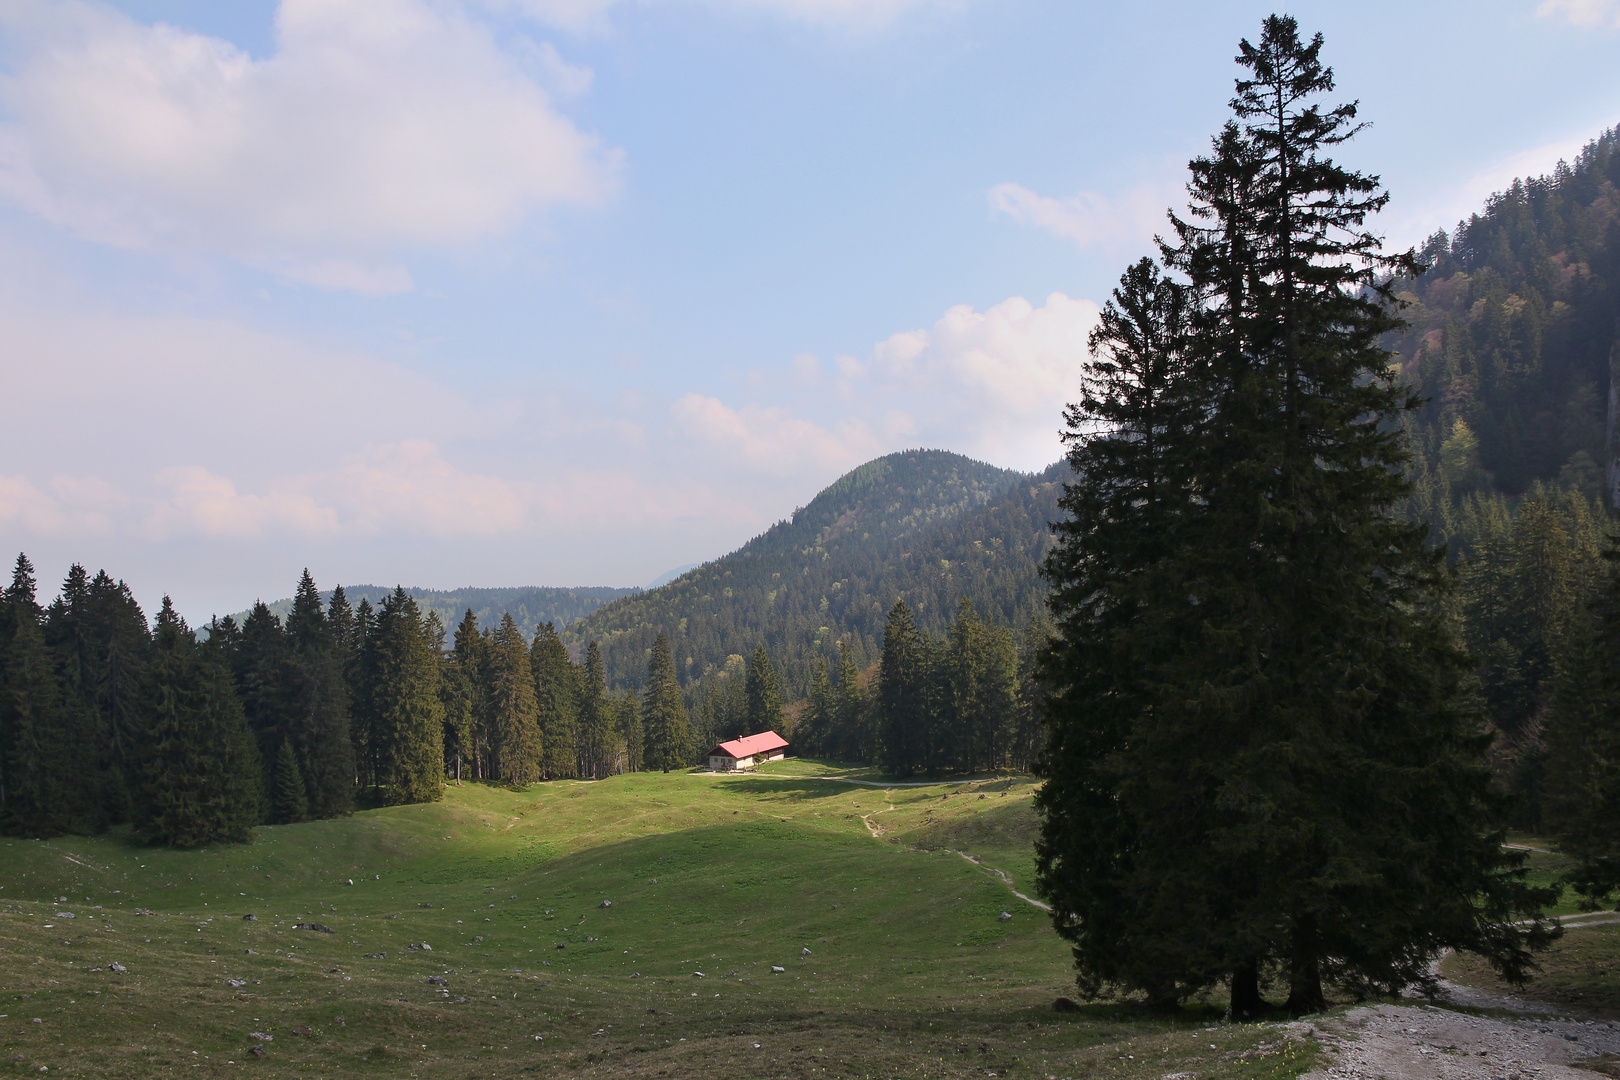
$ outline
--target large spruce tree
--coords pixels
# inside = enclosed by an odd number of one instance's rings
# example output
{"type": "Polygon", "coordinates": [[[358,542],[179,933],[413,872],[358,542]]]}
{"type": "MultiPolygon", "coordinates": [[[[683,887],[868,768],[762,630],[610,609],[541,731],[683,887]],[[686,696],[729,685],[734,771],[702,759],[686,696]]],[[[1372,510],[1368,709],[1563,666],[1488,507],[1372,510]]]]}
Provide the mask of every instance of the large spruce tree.
{"type": "Polygon", "coordinates": [[[548,779],[572,777],[578,775],[578,693],[574,666],[554,624],[549,621],[538,627],[531,648],[530,662],[534,679],[543,749],[543,773],[548,779]]]}
{"type": "Polygon", "coordinates": [[[374,761],[376,796],[384,805],[436,801],[442,797],[444,776],[443,741],[444,712],[439,689],[439,659],[417,602],[399,586],[378,609],[374,626],[367,639],[370,727],[368,735],[370,753],[374,761]]]}
{"type": "Polygon", "coordinates": [[[337,642],[322,607],[317,586],[306,567],[298,586],[286,625],[287,647],[285,702],[287,737],[282,744],[293,747],[307,792],[307,815],[316,819],[335,817],[352,811],[356,773],[350,727],[349,695],[337,642]]]}
{"type": "Polygon", "coordinates": [[[576,671],[578,710],[577,728],[580,776],[596,779],[611,775],[616,765],[622,741],[615,737],[612,710],[607,696],[605,668],[599,645],[592,640],[587,647],[585,662],[576,671]]]}
{"type": "Polygon", "coordinates": [[[80,744],[86,706],[82,698],[65,691],[45,642],[42,612],[36,600],[36,582],[32,562],[19,553],[10,585],[0,600],[0,617],[4,622],[4,648],[0,655],[0,788],[0,824],[8,834],[42,839],[72,832],[92,832],[99,823],[96,776],[85,769],[89,747],[80,744]]]}
{"type": "Polygon", "coordinates": [[[490,722],[492,769],[491,778],[511,786],[529,785],[539,779],[542,753],[542,737],[538,722],[539,711],[527,644],[511,615],[507,612],[493,635],[487,661],[487,687],[490,722]]]}
{"type": "Polygon", "coordinates": [[[747,662],[745,681],[747,729],[743,734],[756,734],[779,729],[782,725],[782,699],[776,672],[764,648],[760,644],[747,662]]]}
{"type": "Polygon", "coordinates": [[[669,645],[664,635],[660,634],[655,639],[649,659],[647,677],[642,700],[643,767],[649,770],[657,769],[664,772],[687,767],[692,753],[689,724],[669,645]]]}
{"type": "Polygon", "coordinates": [[[196,847],[218,842],[250,840],[253,826],[261,820],[261,763],[225,657],[217,644],[200,645],[165,595],[154,629],[154,649],[143,680],[139,778],[134,818],[136,836],[149,843],[180,847],[196,847]]]}
{"type": "Polygon", "coordinates": [[[1421,528],[1396,520],[1391,508],[1409,492],[1402,418],[1420,403],[1392,372],[1379,339],[1396,325],[1386,275],[1416,272],[1410,257],[1385,258],[1364,221],[1386,203],[1376,179],[1335,165],[1326,153],[1356,133],[1355,105],[1320,106],[1334,79],[1320,61],[1321,37],[1302,42],[1292,18],[1267,18],[1258,44],[1241,43],[1234,117],[1192,168],[1190,212],[1162,253],[1181,281],[1166,281],[1150,262],[1128,271],[1093,340],[1098,359],[1081,400],[1067,412],[1074,481],[1048,568],[1057,636],[1045,659],[1050,726],[1037,865],[1059,932],[1072,941],[1083,991],[1115,985],[1169,1001],[1225,980],[1237,1016],[1259,1009],[1262,977],[1279,972],[1295,1012],[1320,1008],[1325,977],[1363,990],[1429,982],[1429,961],[1443,947],[1475,951],[1516,980],[1550,930],[1534,918],[1548,894],[1525,885],[1521,858],[1500,848],[1480,717],[1469,692],[1468,665],[1443,612],[1448,575],[1421,528]]]}
{"type": "Polygon", "coordinates": [[[876,700],[879,728],[878,762],[881,768],[890,775],[904,777],[932,768],[937,741],[935,727],[935,700],[931,644],[917,628],[907,605],[901,599],[891,607],[885,629],[876,700]]]}
{"type": "Polygon", "coordinates": [[[468,769],[474,778],[483,779],[483,765],[488,750],[484,674],[489,648],[489,638],[479,629],[474,613],[468,608],[455,631],[453,648],[442,659],[441,694],[445,709],[446,763],[453,778],[459,782],[464,768],[468,769]]]}

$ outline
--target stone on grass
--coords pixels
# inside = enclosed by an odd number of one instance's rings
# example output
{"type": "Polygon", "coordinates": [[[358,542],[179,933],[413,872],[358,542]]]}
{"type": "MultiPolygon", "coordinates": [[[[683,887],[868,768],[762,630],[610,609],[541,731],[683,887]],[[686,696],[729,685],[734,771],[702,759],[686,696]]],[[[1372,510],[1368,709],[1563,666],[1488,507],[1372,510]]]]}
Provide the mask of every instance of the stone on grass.
{"type": "Polygon", "coordinates": [[[801,955],[811,955],[811,950],[807,947],[803,947],[802,950],[801,955]]]}
{"type": "Polygon", "coordinates": [[[772,965],[770,969],[771,973],[785,973],[785,968],[780,966],[776,966],[772,965]]]}
{"type": "Polygon", "coordinates": [[[442,976],[428,976],[425,981],[428,985],[447,986],[447,979],[442,976]]]}
{"type": "Polygon", "coordinates": [[[249,1053],[255,1057],[262,1058],[265,1056],[266,1052],[262,1045],[255,1045],[250,1048],[249,1053]]]}
{"type": "Polygon", "coordinates": [[[257,915],[250,913],[242,917],[243,921],[258,921],[257,915]]]}
{"type": "Polygon", "coordinates": [[[1004,911],[998,915],[998,920],[1003,922],[1011,920],[1013,917],[1011,913],[1004,911]]]}
{"type": "Polygon", "coordinates": [[[295,929],[332,934],[336,932],[332,928],[317,922],[312,922],[308,923],[296,923],[294,926],[295,929]]]}
{"type": "Polygon", "coordinates": [[[239,979],[227,979],[226,984],[233,988],[239,988],[246,985],[246,981],[239,979]]]}
{"type": "Polygon", "coordinates": [[[603,900],[599,905],[600,908],[609,908],[613,905],[611,900],[603,900]]]}
{"type": "Polygon", "coordinates": [[[249,1032],[249,1038],[264,1042],[273,1041],[273,1036],[267,1033],[261,1032],[249,1032]]]}
{"type": "Polygon", "coordinates": [[[108,965],[108,970],[117,973],[126,973],[127,969],[125,966],[117,962],[113,962],[108,965]]]}
{"type": "Polygon", "coordinates": [[[1059,997],[1054,1001],[1053,1006],[1054,1010],[1060,1012],[1079,1012],[1080,1006],[1072,1000],[1065,997],[1059,997]]]}

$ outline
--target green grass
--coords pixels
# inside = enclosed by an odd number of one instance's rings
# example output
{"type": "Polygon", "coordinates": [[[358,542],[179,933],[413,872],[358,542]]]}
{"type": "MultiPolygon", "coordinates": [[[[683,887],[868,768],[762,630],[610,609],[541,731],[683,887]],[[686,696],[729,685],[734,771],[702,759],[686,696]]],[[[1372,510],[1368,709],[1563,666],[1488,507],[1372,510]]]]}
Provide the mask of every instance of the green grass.
{"type": "Polygon", "coordinates": [[[1577,923],[1567,927],[1565,935],[1538,959],[1539,972],[1527,986],[1518,991],[1499,980],[1484,962],[1473,956],[1452,955],[1442,964],[1442,975],[1454,981],[1503,993],[1518,992],[1528,997],[1587,1013],[1613,1018],[1620,1017],[1620,924],[1610,923],[1583,927],[1577,923]]]}
{"type": "Polygon", "coordinates": [[[0,1074],[140,1077],[257,1074],[265,1077],[692,1076],[1073,1077],[1292,1077],[1309,1067],[1316,1049],[1266,1025],[1220,1026],[1209,1012],[1154,1014],[1120,1003],[1054,1013],[1052,999],[1073,992],[1068,953],[1042,913],[1011,894],[992,866],[1031,892],[1032,783],[1025,777],[887,790],[816,778],[843,770],[788,760],[755,775],[637,774],[592,784],[559,782],[516,792],[477,785],[450,788],[441,804],[373,810],[338,821],[261,829],[255,844],[187,852],[141,848],[124,836],[0,842],[0,1074]],[[319,921],[335,933],[295,929],[319,921]]]}

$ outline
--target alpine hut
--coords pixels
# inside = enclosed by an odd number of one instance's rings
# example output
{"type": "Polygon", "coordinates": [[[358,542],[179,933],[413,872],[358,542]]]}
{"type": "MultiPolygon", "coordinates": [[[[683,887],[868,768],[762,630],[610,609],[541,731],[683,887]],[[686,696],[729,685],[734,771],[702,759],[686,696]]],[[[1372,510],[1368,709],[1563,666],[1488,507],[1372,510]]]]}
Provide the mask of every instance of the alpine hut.
{"type": "Polygon", "coordinates": [[[790,744],[773,730],[722,743],[710,750],[707,756],[710,770],[729,771],[750,768],[759,763],[782,759],[790,744]]]}

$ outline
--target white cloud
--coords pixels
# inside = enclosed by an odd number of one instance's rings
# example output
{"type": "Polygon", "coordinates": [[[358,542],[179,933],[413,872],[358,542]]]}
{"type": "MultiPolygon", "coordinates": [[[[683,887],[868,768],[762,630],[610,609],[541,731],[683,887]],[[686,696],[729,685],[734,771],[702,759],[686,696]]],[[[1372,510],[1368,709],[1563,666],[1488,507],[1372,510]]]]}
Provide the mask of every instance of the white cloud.
{"type": "MultiPolygon", "coordinates": [[[[963,0],[694,0],[712,7],[737,11],[757,11],[802,22],[842,27],[871,28],[886,26],[909,10],[926,7],[956,6],[963,0]]],[[[610,10],[625,5],[629,0],[477,0],[484,6],[493,10],[517,13],[552,27],[577,32],[601,32],[608,27],[610,10]]],[[[645,4],[657,3],[661,0],[640,0],[645,4]]]]}
{"type": "Polygon", "coordinates": [[[1547,143],[1498,159],[1460,182],[1447,186],[1434,197],[1408,205],[1394,201],[1375,223],[1389,238],[1387,247],[1393,251],[1419,245],[1438,229],[1452,230],[1457,223],[1483,210],[1490,196],[1508,190],[1515,180],[1551,174],[1560,160],[1573,162],[1592,137],[1582,136],[1547,143]]]}
{"type": "Polygon", "coordinates": [[[737,410],[712,397],[689,393],[673,404],[670,413],[678,429],[689,441],[719,454],[716,461],[770,475],[804,477],[819,475],[829,479],[885,451],[884,442],[873,436],[862,419],[848,418],[828,428],[795,416],[788,408],[749,404],[737,410]]]}
{"type": "MultiPolygon", "coordinates": [[[[283,0],[277,12],[277,52],[258,61],[224,41],[162,25],[144,26],[98,3],[17,0],[0,9],[0,26],[17,58],[0,89],[0,196],[93,240],[128,247],[197,250],[223,254],[318,285],[382,294],[410,286],[397,262],[401,251],[458,245],[509,231],[546,206],[597,204],[613,191],[619,156],[563,117],[520,58],[500,48],[486,29],[450,6],[423,0],[283,0]]],[[[542,46],[530,57],[563,92],[581,92],[589,76],[542,46]]]]}
{"type": "Polygon", "coordinates": [[[979,312],[966,304],[951,308],[931,327],[900,332],[876,344],[865,361],[846,354],[833,357],[831,380],[821,379],[822,365],[806,355],[796,356],[777,379],[762,378],[757,389],[793,400],[793,407],[757,402],[734,408],[713,397],[688,393],[671,410],[686,445],[723,453],[710,462],[734,463],[763,474],[827,481],[840,472],[880,454],[918,445],[951,449],[1010,467],[1035,471],[1059,459],[1063,406],[1076,395],[1088,336],[1100,313],[1096,304],[1054,292],[1040,307],[1018,296],[979,312]]]}
{"type": "Polygon", "coordinates": [[[1121,197],[1111,197],[1091,190],[1060,198],[1040,195],[1018,184],[1009,182],[997,185],[988,192],[988,199],[993,212],[1006,215],[1019,223],[1035,227],[1072,242],[1080,248],[1144,243],[1158,232],[1166,231],[1166,212],[1184,192],[1176,185],[1145,185],[1134,188],[1121,197]]]}
{"type": "Polygon", "coordinates": [[[1543,18],[1562,17],[1575,26],[1585,28],[1620,28],[1620,0],[1545,0],[1536,8],[1536,15],[1543,18]]]}
{"type": "Polygon", "coordinates": [[[20,530],[34,535],[52,537],[69,535],[102,534],[110,530],[110,523],[104,514],[76,510],[40,490],[25,477],[0,474],[0,529],[11,531],[20,530]]]}

